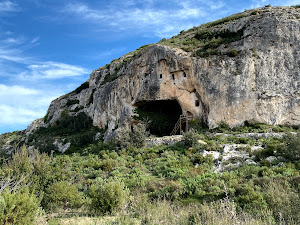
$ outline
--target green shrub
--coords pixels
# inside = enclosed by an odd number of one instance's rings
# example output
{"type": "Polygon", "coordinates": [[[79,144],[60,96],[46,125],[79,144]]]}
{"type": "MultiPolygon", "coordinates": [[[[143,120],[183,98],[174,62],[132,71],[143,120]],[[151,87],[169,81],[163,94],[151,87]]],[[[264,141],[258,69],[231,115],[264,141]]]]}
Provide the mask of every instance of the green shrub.
{"type": "Polygon", "coordinates": [[[7,188],[4,192],[0,193],[0,224],[30,225],[34,224],[37,214],[38,210],[39,202],[35,195],[29,192],[28,188],[21,188],[23,189],[17,192],[10,192],[7,188]]]}
{"type": "Polygon", "coordinates": [[[201,138],[201,135],[194,130],[192,129],[187,132],[183,134],[183,139],[185,146],[190,147],[196,147],[194,146],[198,145],[198,140],[202,139],[201,138]]]}
{"type": "Polygon", "coordinates": [[[79,104],[79,100],[77,99],[72,99],[74,100],[69,99],[66,104],[68,106],[74,105],[75,104],[79,104]]]}
{"type": "Polygon", "coordinates": [[[77,94],[78,94],[83,90],[89,88],[89,82],[88,81],[82,84],[77,88],[76,88],[74,92],[77,94]]]}
{"type": "Polygon", "coordinates": [[[45,196],[42,203],[46,210],[56,211],[58,209],[72,209],[79,208],[81,207],[83,203],[83,199],[81,195],[75,185],[70,184],[68,181],[63,181],[55,183],[54,183],[48,187],[45,191],[45,196]]]}
{"type": "Polygon", "coordinates": [[[101,180],[97,182],[96,182],[90,187],[89,191],[89,195],[91,199],[91,203],[90,207],[96,214],[113,213],[117,210],[124,204],[127,199],[129,192],[129,191],[125,186],[124,182],[121,181],[117,179],[113,180],[101,180]]]}
{"type": "Polygon", "coordinates": [[[220,55],[215,49],[219,47],[222,44],[226,44],[237,41],[242,39],[243,33],[243,29],[241,29],[236,32],[232,32],[228,30],[215,31],[213,32],[209,30],[200,30],[196,35],[195,33],[195,38],[204,42],[205,43],[200,50],[199,49],[195,54],[201,57],[204,56],[204,57],[209,55],[216,54],[220,55]]]}
{"type": "Polygon", "coordinates": [[[291,161],[295,161],[300,160],[300,133],[297,133],[297,135],[294,135],[290,133],[289,133],[284,137],[283,142],[283,146],[278,149],[278,154],[281,155],[287,159],[291,161]]]}
{"type": "Polygon", "coordinates": [[[209,49],[205,50],[201,49],[196,51],[196,56],[203,57],[208,57],[212,55],[221,55],[221,53],[217,50],[213,50],[209,49]]]}
{"type": "Polygon", "coordinates": [[[118,73],[122,66],[121,64],[120,64],[116,66],[115,71],[113,74],[107,74],[102,83],[102,85],[107,84],[105,83],[111,82],[118,78],[118,73]]]}
{"type": "Polygon", "coordinates": [[[258,56],[255,50],[254,49],[254,48],[249,49],[252,51],[253,55],[251,56],[256,57],[258,56]]]}
{"type": "Polygon", "coordinates": [[[263,197],[263,195],[259,190],[258,188],[254,186],[250,183],[243,183],[245,184],[240,184],[235,188],[237,189],[235,194],[236,194],[235,200],[241,208],[247,209],[247,211],[254,212],[257,210],[265,209],[267,208],[267,204],[263,197]]]}
{"type": "Polygon", "coordinates": [[[152,181],[149,181],[147,184],[147,189],[149,193],[149,197],[150,197],[154,199],[161,199],[174,200],[179,199],[183,191],[183,186],[179,183],[181,182],[170,180],[156,180],[152,181]]]}
{"type": "Polygon", "coordinates": [[[143,147],[145,142],[146,137],[150,136],[149,135],[149,133],[146,129],[146,125],[143,123],[138,123],[140,124],[133,125],[132,129],[125,126],[119,131],[118,136],[116,139],[116,143],[122,148],[135,147],[143,147]]]}
{"type": "Polygon", "coordinates": [[[69,117],[69,113],[67,109],[64,109],[61,113],[61,120],[64,120],[68,118],[69,117]]]}
{"type": "Polygon", "coordinates": [[[234,57],[238,56],[239,53],[240,52],[235,49],[230,50],[227,54],[229,57],[234,57]]]}
{"type": "Polygon", "coordinates": [[[264,194],[264,198],[268,204],[269,208],[273,213],[278,222],[282,221],[282,220],[287,222],[287,224],[293,224],[288,222],[294,221],[297,225],[297,221],[300,222],[300,215],[299,211],[300,205],[300,198],[298,194],[290,187],[288,183],[283,180],[273,180],[263,185],[264,194]]]}
{"type": "Polygon", "coordinates": [[[44,123],[47,123],[48,121],[49,112],[47,112],[47,113],[44,117],[44,123]]]}
{"type": "Polygon", "coordinates": [[[71,142],[71,147],[67,151],[67,153],[70,153],[82,150],[82,148],[94,142],[95,142],[94,138],[97,132],[103,132],[93,125],[91,118],[83,112],[79,112],[76,116],[70,116],[67,110],[63,110],[61,113],[61,119],[56,121],[51,127],[46,128],[42,127],[34,133],[28,137],[28,145],[32,145],[39,149],[39,151],[44,152],[50,153],[52,151],[58,149],[52,143],[57,139],[64,143],[71,142]]]}
{"type": "Polygon", "coordinates": [[[208,28],[216,26],[222,24],[229,22],[234,21],[247,16],[248,15],[241,13],[237,13],[239,14],[235,14],[221,19],[211,22],[208,23],[203,25],[203,26],[208,28]]]}
{"type": "Polygon", "coordinates": [[[70,112],[77,112],[85,108],[83,107],[85,106],[77,106],[74,110],[70,110],[70,112]]]}
{"type": "Polygon", "coordinates": [[[218,127],[214,129],[215,132],[219,132],[224,133],[229,132],[231,130],[230,127],[226,121],[221,121],[219,122],[218,123],[218,127]]]}

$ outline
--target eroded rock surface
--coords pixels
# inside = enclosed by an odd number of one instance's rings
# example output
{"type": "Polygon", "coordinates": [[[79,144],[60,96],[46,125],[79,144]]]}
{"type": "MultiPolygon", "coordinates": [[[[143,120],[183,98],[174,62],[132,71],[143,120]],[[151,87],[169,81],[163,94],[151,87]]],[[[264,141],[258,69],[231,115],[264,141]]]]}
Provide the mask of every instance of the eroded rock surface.
{"type": "Polygon", "coordinates": [[[106,66],[93,71],[87,85],[78,90],[54,100],[49,107],[46,123],[42,120],[36,121],[27,129],[27,133],[42,126],[49,126],[59,119],[63,111],[67,110],[70,115],[74,115],[80,112],[84,112],[91,117],[95,126],[108,129],[105,134],[106,141],[114,136],[125,122],[132,123],[136,107],[149,101],[170,100],[177,100],[184,114],[191,114],[213,128],[221,121],[227,122],[231,127],[243,124],[246,121],[256,121],[275,125],[280,124],[300,125],[300,10],[289,7],[275,7],[267,9],[260,9],[258,14],[248,16],[214,27],[213,30],[228,30],[232,32],[242,31],[242,39],[229,43],[220,45],[217,50],[224,54],[210,56],[206,58],[194,57],[192,52],[186,52],[180,49],[157,44],[149,46],[135,56],[126,55],[106,66]],[[234,58],[224,53],[233,48],[240,53],[234,58]]]}

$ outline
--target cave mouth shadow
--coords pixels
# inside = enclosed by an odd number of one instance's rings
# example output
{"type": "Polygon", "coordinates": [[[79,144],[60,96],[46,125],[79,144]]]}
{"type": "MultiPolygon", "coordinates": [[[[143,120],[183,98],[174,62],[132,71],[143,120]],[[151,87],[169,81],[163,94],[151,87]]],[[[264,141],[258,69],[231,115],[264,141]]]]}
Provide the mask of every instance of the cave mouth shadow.
{"type": "Polygon", "coordinates": [[[150,121],[149,128],[151,134],[160,137],[165,136],[169,136],[173,129],[181,114],[182,114],[182,110],[177,100],[157,100],[153,101],[150,101],[139,103],[136,109],[137,115],[136,119],[144,121],[150,121]]]}

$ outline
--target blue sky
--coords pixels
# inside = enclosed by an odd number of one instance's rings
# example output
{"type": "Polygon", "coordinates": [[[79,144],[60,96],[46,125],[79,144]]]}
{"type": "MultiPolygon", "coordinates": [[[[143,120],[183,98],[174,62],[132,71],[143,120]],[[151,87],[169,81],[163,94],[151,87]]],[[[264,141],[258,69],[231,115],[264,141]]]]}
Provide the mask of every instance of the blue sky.
{"type": "Polygon", "coordinates": [[[113,0],[107,1],[97,0],[0,0],[0,134],[6,132],[25,129],[32,121],[45,115],[51,100],[73,90],[88,79],[92,70],[102,66],[130,51],[134,50],[145,44],[155,43],[164,38],[169,38],[183,30],[233,14],[248,9],[255,8],[269,4],[273,6],[284,5],[293,5],[300,4],[300,0],[251,0],[247,1],[233,0],[170,0],[166,1],[156,0],[113,0]]]}

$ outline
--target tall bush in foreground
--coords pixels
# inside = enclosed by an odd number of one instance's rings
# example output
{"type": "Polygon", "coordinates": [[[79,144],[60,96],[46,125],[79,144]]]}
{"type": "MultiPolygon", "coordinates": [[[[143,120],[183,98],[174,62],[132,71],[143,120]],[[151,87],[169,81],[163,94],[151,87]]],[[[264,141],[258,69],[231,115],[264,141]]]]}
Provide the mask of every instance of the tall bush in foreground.
{"type": "Polygon", "coordinates": [[[33,193],[30,193],[29,188],[24,184],[24,180],[19,180],[7,178],[2,178],[0,181],[0,224],[28,225],[33,224],[36,218],[37,213],[40,201],[33,193]]]}

